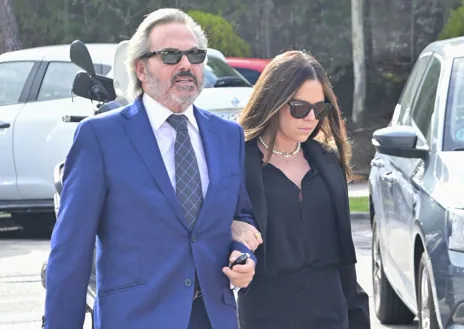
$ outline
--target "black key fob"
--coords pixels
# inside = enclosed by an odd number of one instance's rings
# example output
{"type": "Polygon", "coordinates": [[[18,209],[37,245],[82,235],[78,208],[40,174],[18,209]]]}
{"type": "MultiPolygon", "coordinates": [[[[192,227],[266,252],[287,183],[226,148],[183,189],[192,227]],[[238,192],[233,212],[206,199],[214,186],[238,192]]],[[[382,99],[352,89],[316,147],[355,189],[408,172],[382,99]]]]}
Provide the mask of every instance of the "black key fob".
{"type": "Polygon", "coordinates": [[[233,269],[233,266],[238,265],[242,265],[246,264],[248,258],[249,260],[250,256],[248,253],[244,253],[238,257],[233,263],[229,265],[229,268],[233,269]]]}

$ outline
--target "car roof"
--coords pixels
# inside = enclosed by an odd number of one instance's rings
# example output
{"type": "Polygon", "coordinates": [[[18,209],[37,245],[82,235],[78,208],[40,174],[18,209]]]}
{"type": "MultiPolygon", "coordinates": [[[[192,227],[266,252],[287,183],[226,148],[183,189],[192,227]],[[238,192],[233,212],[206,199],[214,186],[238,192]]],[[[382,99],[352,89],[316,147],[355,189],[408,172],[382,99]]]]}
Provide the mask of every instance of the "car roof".
{"type": "Polygon", "coordinates": [[[228,64],[232,66],[233,67],[238,67],[243,68],[254,69],[259,71],[262,72],[266,66],[271,60],[270,59],[258,58],[247,58],[231,57],[227,57],[226,59],[228,64]]]}
{"type": "Polygon", "coordinates": [[[428,45],[421,53],[434,52],[440,55],[444,58],[452,59],[458,57],[464,57],[464,36],[460,37],[442,40],[436,41],[428,45]]]}
{"type": "MultiPolygon", "coordinates": [[[[70,44],[64,44],[62,45],[57,45],[37,47],[8,52],[0,55],[0,61],[12,61],[31,60],[38,61],[42,60],[47,61],[70,61],[70,44]]],[[[113,59],[117,44],[115,43],[90,43],[86,45],[92,58],[95,63],[103,63],[112,65],[113,59]]]]}
{"type": "MultiPolygon", "coordinates": [[[[13,61],[38,61],[42,60],[47,61],[66,61],[70,62],[70,44],[65,44],[61,45],[57,45],[37,47],[25,49],[4,53],[0,55],[0,62],[13,61]]],[[[101,63],[113,66],[114,57],[118,43],[85,43],[86,46],[94,63],[101,63]]],[[[225,61],[225,56],[218,49],[208,48],[208,55],[221,58],[225,61]]]]}

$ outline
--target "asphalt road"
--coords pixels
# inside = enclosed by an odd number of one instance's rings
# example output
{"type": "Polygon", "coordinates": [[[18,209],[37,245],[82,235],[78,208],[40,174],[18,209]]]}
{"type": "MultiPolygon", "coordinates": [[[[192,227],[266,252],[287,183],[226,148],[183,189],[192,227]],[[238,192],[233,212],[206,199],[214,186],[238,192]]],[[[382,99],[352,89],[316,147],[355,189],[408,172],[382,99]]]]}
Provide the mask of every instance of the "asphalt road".
{"type": "MultiPolygon", "coordinates": [[[[18,230],[5,231],[0,222],[0,329],[37,329],[41,327],[41,320],[44,304],[44,290],[41,285],[40,278],[40,270],[43,262],[47,257],[49,249],[49,236],[29,236],[18,230]]],[[[376,320],[372,306],[371,266],[370,261],[371,230],[367,220],[353,220],[353,236],[356,245],[358,258],[357,270],[359,282],[371,297],[371,315],[372,329],[390,328],[401,329],[418,329],[417,325],[405,326],[383,326],[376,320]]],[[[84,329],[90,329],[89,318],[88,316],[84,329]]]]}

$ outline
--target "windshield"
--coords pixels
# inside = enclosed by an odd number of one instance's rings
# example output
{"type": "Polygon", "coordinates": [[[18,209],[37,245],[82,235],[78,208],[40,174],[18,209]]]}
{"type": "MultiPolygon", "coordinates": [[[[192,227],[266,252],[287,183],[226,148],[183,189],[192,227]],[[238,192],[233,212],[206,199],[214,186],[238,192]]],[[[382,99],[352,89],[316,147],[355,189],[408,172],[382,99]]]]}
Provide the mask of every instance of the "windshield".
{"type": "Polygon", "coordinates": [[[464,57],[454,59],[451,76],[447,100],[444,134],[444,143],[443,147],[445,151],[451,151],[457,149],[464,149],[464,57]]]}
{"type": "Polygon", "coordinates": [[[249,82],[240,74],[234,69],[221,59],[213,56],[208,56],[208,60],[204,70],[204,88],[223,87],[246,87],[250,86],[249,82]]]}

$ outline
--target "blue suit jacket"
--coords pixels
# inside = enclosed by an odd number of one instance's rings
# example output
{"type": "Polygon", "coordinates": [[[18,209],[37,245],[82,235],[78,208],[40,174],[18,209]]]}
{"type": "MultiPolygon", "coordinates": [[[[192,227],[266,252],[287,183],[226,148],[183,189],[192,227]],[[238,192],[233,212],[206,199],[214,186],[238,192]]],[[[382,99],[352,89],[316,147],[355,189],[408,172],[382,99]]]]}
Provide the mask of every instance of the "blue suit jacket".
{"type": "Polygon", "coordinates": [[[210,183],[204,203],[193,231],[189,231],[166,170],[142,101],[139,97],[133,104],[85,120],[78,125],[72,146],[65,162],[60,209],[51,241],[51,252],[47,267],[47,285],[45,315],[45,329],[82,329],[86,304],[86,289],[91,271],[93,250],[96,243],[97,296],[94,309],[95,329],[136,329],[159,328],[180,329],[187,328],[190,316],[196,270],[213,329],[238,329],[235,299],[227,278],[222,272],[222,267],[227,265],[230,252],[234,249],[250,252],[244,245],[232,242],[231,225],[233,218],[253,223],[250,204],[244,185],[244,140],[242,128],[236,123],[224,120],[208,112],[195,108],[194,112],[200,129],[208,167],[210,183]]]}

